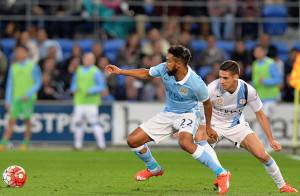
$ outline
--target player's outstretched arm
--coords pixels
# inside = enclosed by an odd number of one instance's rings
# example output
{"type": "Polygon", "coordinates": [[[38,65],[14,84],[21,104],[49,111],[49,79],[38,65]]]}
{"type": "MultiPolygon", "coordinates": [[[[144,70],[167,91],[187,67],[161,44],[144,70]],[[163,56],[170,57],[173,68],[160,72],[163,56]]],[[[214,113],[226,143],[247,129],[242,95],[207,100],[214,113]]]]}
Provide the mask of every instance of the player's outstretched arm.
{"type": "Polygon", "coordinates": [[[274,139],[270,126],[269,122],[267,118],[262,109],[255,113],[256,115],[256,117],[260,124],[263,129],[263,130],[267,137],[270,145],[275,151],[280,151],[281,149],[281,145],[274,139]]]}
{"type": "Polygon", "coordinates": [[[150,79],[151,77],[148,69],[135,69],[127,70],[121,69],[114,65],[113,65],[110,64],[105,67],[105,71],[111,74],[123,75],[135,77],[141,79],[150,79]]]}
{"type": "Polygon", "coordinates": [[[210,100],[211,99],[207,99],[207,100],[203,102],[205,116],[206,122],[206,130],[207,134],[211,139],[216,140],[218,139],[218,135],[217,135],[216,131],[215,131],[211,128],[211,124],[212,108],[212,104],[210,100]]]}

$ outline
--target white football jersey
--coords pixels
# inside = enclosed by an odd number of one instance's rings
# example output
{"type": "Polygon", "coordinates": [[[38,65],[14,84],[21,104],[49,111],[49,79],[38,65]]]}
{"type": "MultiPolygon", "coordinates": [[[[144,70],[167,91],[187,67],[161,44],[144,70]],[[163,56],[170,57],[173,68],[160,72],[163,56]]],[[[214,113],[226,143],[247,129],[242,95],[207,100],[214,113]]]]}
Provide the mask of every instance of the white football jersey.
{"type": "Polygon", "coordinates": [[[230,128],[240,123],[245,121],[243,114],[243,111],[246,105],[250,106],[253,112],[259,111],[262,107],[262,103],[255,89],[251,85],[240,79],[238,81],[238,85],[236,91],[232,94],[222,89],[218,79],[208,85],[209,96],[211,100],[213,108],[213,111],[211,124],[217,127],[224,128],[230,128]]]}

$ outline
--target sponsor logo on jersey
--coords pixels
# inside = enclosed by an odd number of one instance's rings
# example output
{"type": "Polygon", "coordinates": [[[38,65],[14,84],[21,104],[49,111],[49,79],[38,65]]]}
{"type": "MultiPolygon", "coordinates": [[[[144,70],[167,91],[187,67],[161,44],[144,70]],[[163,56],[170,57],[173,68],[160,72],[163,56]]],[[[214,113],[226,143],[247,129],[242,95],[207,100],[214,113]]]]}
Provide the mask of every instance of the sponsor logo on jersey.
{"type": "Polygon", "coordinates": [[[242,105],[246,104],[246,99],[243,98],[239,100],[239,104],[242,105]]]}
{"type": "Polygon", "coordinates": [[[218,96],[215,101],[216,105],[223,106],[224,104],[224,99],[225,98],[221,97],[218,96]]]}
{"type": "Polygon", "coordinates": [[[179,90],[180,94],[187,94],[188,90],[187,88],[181,87],[179,90]]]}

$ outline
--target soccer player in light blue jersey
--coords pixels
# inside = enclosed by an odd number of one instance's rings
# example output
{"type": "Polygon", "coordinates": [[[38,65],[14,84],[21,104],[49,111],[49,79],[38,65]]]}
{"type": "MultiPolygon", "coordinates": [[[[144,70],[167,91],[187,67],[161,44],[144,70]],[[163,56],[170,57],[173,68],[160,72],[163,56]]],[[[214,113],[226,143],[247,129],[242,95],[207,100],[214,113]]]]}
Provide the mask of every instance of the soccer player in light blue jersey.
{"type": "Polygon", "coordinates": [[[160,176],[164,173],[163,169],[153,157],[147,143],[151,141],[158,143],[170,135],[175,131],[178,131],[179,143],[182,149],[191,154],[193,158],[200,162],[212,170],[216,175],[220,194],[224,194],[228,191],[230,178],[231,174],[223,168],[218,160],[213,148],[204,140],[195,145],[193,137],[199,125],[200,119],[200,113],[197,102],[203,102],[206,121],[206,131],[209,136],[215,132],[210,126],[212,111],[212,106],[209,98],[206,84],[203,81],[188,65],[191,55],[189,50],[182,46],[173,46],[169,48],[167,56],[167,62],[160,64],[149,69],[141,69],[123,70],[114,65],[108,65],[105,69],[107,72],[119,75],[124,75],[136,77],[142,79],[150,79],[154,77],[160,77],[165,87],[166,95],[166,105],[163,111],[143,123],[130,134],[127,139],[128,145],[145,164],[147,169],[137,173],[135,177],[137,181],[143,181],[155,176],[160,176]]]}
{"type": "MultiPolygon", "coordinates": [[[[245,120],[242,112],[248,104],[252,110],[256,115],[256,117],[269,141],[269,145],[276,151],[281,151],[281,146],[274,138],[267,118],[262,109],[263,105],[255,89],[244,81],[239,79],[239,73],[240,71],[238,63],[234,61],[229,60],[221,63],[219,74],[220,79],[214,81],[208,85],[209,96],[213,105],[212,117],[210,127],[211,125],[216,132],[214,134],[214,138],[210,138],[208,141],[214,145],[217,142],[223,138],[227,139],[235,144],[239,149],[240,145],[257,158],[264,166],[268,174],[270,175],[277,186],[280,192],[297,192],[296,189],[286,183],[274,159],[266,152],[263,144],[256,134],[245,120]]],[[[206,138],[204,130],[206,129],[204,125],[199,126],[199,131],[196,135],[195,140],[201,142],[206,138]]],[[[214,182],[217,187],[219,182],[214,182]]]]}

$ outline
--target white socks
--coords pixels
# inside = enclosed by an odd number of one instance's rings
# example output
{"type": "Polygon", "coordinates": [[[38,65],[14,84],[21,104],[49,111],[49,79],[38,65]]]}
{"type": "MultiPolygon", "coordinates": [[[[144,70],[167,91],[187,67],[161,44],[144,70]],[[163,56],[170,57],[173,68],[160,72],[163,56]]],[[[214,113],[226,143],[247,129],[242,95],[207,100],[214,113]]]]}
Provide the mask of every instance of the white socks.
{"type": "Polygon", "coordinates": [[[81,128],[76,128],[74,132],[74,147],[77,149],[81,149],[83,145],[84,130],[81,128]]]}
{"type": "Polygon", "coordinates": [[[93,125],[93,132],[96,139],[97,145],[98,147],[102,149],[106,148],[106,146],[104,132],[103,128],[99,125],[93,125]]]}
{"type": "Polygon", "coordinates": [[[282,188],[285,184],[285,182],[283,178],[279,168],[276,163],[273,159],[271,156],[268,162],[264,164],[264,166],[267,172],[271,177],[276,184],[278,188],[282,188]]]}
{"type": "MultiPolygon", "coordinates": [[[[106,148],[106,146],[104,132],[103,128],[99,125],[93,125],[92,127],[93,131],[97,144],[98,147],[102,149],[106,148]]],[[[74,147],[77,149],[81,149],[83,146],[84,131],[82,127],[76,127],[74,133],[74,147]]]]}

